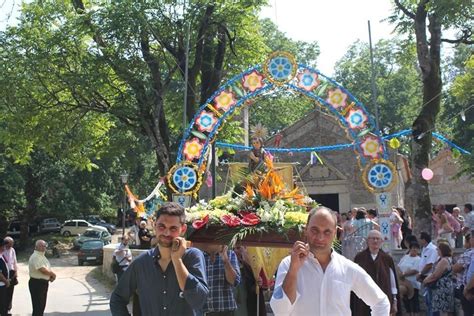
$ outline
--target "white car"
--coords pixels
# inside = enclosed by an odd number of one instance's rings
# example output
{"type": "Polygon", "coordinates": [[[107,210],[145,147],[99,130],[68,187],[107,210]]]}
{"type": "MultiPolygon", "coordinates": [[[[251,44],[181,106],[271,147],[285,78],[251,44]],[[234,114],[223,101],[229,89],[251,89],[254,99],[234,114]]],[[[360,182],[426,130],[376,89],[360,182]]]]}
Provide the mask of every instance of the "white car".
{"type": "Polygon", "coordinates": [[[95,230],[106,231],[107,231],[107,229],[103,227],[99,226],[92,225],[92,224],[84,220],[67,220],[69,221],[65,221],[61,228],[61,234],[66,237],[69,236],[83,234],[89,228],[94,228],[95,230]]]}

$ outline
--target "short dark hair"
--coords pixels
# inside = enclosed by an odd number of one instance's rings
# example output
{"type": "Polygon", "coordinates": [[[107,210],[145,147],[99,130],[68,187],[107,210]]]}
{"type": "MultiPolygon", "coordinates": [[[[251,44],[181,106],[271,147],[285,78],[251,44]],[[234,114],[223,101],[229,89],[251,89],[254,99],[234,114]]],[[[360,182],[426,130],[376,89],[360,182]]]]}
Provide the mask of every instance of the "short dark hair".
{"type": "Polygon", "coordinates": [[[321,211],[326,211],[330,214],[333,219],[335,223],[335,226],[337,226],[337,217],[335,212],[331,209],[327,207],[323,206],[317,206],[310,211],[308,215],[307,224],[309,223],[311,218],[317,213],[321,211]]]}
{"type": "Polygon", "coordinates": [[[468,211],[472,211],[473,208],[471,203],[467,203],[463,206],[468,209],[470,210],[468,211]]]}
{"type": "Polygon", "coordinates": [[[366,212],[365,210],[359,209],[358,209],[356,213],[355,219],[362,219],[366,218],[367,213],[366,212]]]}
{"type": "Polygon", "coordinates": [[[414,242],[417,243],[418,243],[418,241],[415,235],[410,234],[406,236],[405,235],[405,239],[408,244],[409,245],[414,242]]]}
{"type": "Polygon", "coordinates": [[[439,248],[442,257],[451,257],[452,255],[452,250],[448,243],[444,242],[440,242],[438,245],[438,250],[439,248]]]}
{"type": "Polygon", "coordinates": [[[409,247],[409,249],[415,248],[420,249],[420,246],[418,242],[414,241],[415,242],[410,242],[409,247]]]}
{"type": "Polygon", "coordinates": [[[426,232],[421,232],[420,235],[420,239],[422,239],[426,241],[428,243],[432,242],[431,241],[431,236],[426,232]]]}
{"type": "Polygon", "coordinates": [[[161,205],[161,206],[156,212],[155,216],[157,221],[161,215],[178,216],[181,224],[185,224],[186,222],[186,217],[185,210],[179,203],[173,202],[166,202],[161,205]]]}
{"type": "Polygon", "coordinates": [[[368,211],[367,209],[367,214],[369,214],[375,217],[377,216],[377,210],[375,209],[369,209],[368,211]]]}

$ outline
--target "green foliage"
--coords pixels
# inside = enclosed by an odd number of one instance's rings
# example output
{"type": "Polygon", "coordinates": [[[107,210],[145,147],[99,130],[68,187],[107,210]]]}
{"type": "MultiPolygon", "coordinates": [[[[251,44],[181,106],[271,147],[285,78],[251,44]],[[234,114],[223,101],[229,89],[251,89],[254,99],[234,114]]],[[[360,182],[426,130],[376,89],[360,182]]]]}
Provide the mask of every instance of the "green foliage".
{"type": "MultiPolygon", "coordinates": [[[[397,40],[393,41],[381,40],[374,46],[374,65],[376,80],[375,84],[377,89],[377,104],[379,111],[379,128],[385,133],[393,133],[400,130],[410,128],[411,122],[416,116],[419,107],[422,102],[421,97],[421,85],[415,62],[416,56],[414,45],[406,45],[402,42],[397,40]]],[[[353,44],[345,55],[336,65],[335,79],[339,82],[367,107],[370,113],[375,116],[376,112],[372,100],[370,54],[368,44],[357,41],[353,44]]]]}
{"type": "Polygon", "coordinates": [[[462,155],[462,165],[461,174],[467,174],[472,179],[474,179],[474,96],[474,56],[470,55],[466,60],[464,70],[454,81],[451,90],[456,102],[456,106],[453,112],[457,115],[450,121],[454,121],[456,126],[455,135],[455,141],[461,146],[471,152],[471,155],[462,155]],[[464,115],[465,121],[460,117],[464,115]]]}

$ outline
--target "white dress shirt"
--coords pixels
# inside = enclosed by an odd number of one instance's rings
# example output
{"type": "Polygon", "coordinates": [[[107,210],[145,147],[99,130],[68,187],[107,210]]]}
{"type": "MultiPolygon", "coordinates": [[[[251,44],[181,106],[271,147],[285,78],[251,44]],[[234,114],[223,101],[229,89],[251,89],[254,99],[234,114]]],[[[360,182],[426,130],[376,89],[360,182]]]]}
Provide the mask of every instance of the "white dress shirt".
{"type": "Polygon", "coordinates": [[[13,270],[18,271],[17,260],[15,249],[12,247],[8,249],[5,248],[3,252],[3,256],[5,260],[5,261],[8,265],[9,270],[13,270]]]}
{"type": "MultiPolygon", "coordinates": [[[[418,271],[422,271],[424,267],[428,264],[433,264],[437,261],[438,257],[437,247],[431,242],[429,244],[422,249],[420,262],[419,263],[419,267],[418,271]]],[[[432,271],[428,271],[427,273],[431,272],[432,271]]]]}
{"type": "Polygon", "coordinates": [[[370,306],[372,311],[371,315],[388,316],[390,311],[390,304],[388,298],[367,273],[358,265],[333,251],[328,265],[325,272],[311,252],[298,272],[297,279],[296,300],[292,305],[282,286],[290,265],[291,260],[290,256],[285,257],[280,264],[277,276],[273,295],[270,304],[275,315],[296,316],[325,316],[330,315],[351,316],[350,303],[350,296],[351,290],[368,305],[370,306]]]}
{"type": "Polygon", "coordinates": [[[132,254],[130,248],[129,250],[128,245],[123,245],[125,244],[121,243],[116,246],[114,253],[115,257],[120,266],[124,267],[128,267],[132,258],[132,254]],[[130,261],[126,259],[127,258],[131,259],[130,260],[130,261]]]}

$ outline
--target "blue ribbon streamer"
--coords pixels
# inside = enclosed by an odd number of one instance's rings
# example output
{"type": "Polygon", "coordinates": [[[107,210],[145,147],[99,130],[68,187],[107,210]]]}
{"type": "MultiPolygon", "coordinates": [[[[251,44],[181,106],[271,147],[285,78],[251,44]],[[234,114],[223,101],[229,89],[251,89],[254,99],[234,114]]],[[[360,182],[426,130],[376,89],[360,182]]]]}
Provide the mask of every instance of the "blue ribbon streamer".
{"type": "MultiPolygon", "coordinates": [[[[265,148],[266,151],[273,152],[282,152],[286,153],[290,152],[294,153],[303,152],[310,152],[314,151],[316,152],[337,150],[349,148],[356,146],[352,143],[350,144],[341,144],[322,146],[314,147],[292,148],[265,148]]],[[[442,135],[433,131],[432,135],[438,139],[449,145],[451,148],[455,148],[463,154],[470,155],[471,153],[447,139],[442,135]]],[[[232,144],[221,142],[215,142],[216,146],[223,148],[229,148],[237,150],[251,150],[253,147],[248,146],[232,144]]],[[[383,140],[389,140],[393,138],[407,135],[412,133],[411,129],[406,129],[393,134],[387,135],[382,137],[383,140]]]]}

